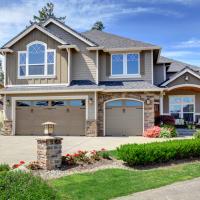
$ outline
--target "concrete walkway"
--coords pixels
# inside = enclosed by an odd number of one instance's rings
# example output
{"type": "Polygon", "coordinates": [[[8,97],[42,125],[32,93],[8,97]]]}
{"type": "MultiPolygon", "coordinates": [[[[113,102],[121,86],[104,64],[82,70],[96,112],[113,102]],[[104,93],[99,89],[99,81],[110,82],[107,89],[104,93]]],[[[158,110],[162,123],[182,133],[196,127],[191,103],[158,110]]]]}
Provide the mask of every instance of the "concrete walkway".
{"type": "Polygon", "coordinates": [[[166,186],[156,189],[152,190],[148,190],[143,192],[137,193],[134,194],[129,196],[117,198],[114,200],[199,200],[200,198],[200,178],[199,178],[191,180],[182,182],[181,182],[166,186]]]}
{"type": "MultiPolygon", "coordinates": [[[[115,149],[122,144],[133,143],[144,143],[158,141],[163,141],[167,139],[156,138],[158,139],[153,139],[141,137],[137,136],[138,137],[78,137],[66,136],[61,138],[63,138],[63,154],[70,153],[72,153],[78,150],[99,150],[102,148],[106,148],[107,150],[111,150],[115,149]]],[[[21,160],[28,162],[36,160],[36,153],[37,149],[36,140],[37,137],[33,136],[0,136],[0,163],[6,163],[11,164],[19,162],[21,160]]],[[[188,137],[183,137],[186,138],[188,137]]],[[[179,138],[182,139],[184,138],[179,138]]]]}

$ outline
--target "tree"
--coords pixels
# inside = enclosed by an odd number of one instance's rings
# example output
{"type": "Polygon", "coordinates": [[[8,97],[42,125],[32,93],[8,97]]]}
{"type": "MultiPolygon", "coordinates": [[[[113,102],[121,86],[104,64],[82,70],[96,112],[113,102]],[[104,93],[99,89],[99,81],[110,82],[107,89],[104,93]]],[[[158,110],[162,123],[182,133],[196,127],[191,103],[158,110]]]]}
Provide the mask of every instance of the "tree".
{"type": "Polygon", "coordinates": [[[64,21],[66,18],[66,16],[62,17],[56,17],[54,13],[54,4],[51,2],[50,2],[45,5],[47,6],[44,6],[41,10],[37,11],[39,12],[39,16],[34,15],[33,17],[33,21],[30,21],[31,24],[35,22],[38,23],[44,23],[47,19],[52,18],[56,19],[62,22],[64,22],[64,21]]]}
{"type": "Polygon", "coordinates": [[[4,79],[4,74],[2,68],[2,61],[0,57],[0,83],[3,83],[4,79]]]}
{"type": "Polygon", "coordinates": [[[95,23],[94,24],[92,28],[92,30],[97,30],[102,31],[104,28],[105,30],[105,28],[102,21],[98,21],[95,23]]]}

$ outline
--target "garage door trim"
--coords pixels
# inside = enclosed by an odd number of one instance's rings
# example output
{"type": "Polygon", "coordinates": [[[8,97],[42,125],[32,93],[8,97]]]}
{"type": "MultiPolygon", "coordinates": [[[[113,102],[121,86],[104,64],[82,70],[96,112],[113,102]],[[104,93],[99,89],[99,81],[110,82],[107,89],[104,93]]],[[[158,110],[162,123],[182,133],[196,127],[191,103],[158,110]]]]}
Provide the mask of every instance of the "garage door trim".
{"type": "Polygon", "coordinates": [[[103,131],[103,136],[106,136],[106,104],[109,102],[119,100],[130,100],[137,101],[142,103],[143,115],[143,133],[144,131],[144,101],[139,100],[134,98],[113,98],[115,99],[111,99],[104,102],[104,117],[103,128],[104,126],[103,131]]]}
{"type": "Polygon", "coordinates": [[[86,112],[86,120],[88,120],[88,97],[87,95],[83,95],[81,96],[38,96],[22,97],[13,97],[11,98],[12,106],[12,135],[15,135],[16,129],[16,101],[23,100],[63,100],[78,99],[85,100],[86,112]]]}

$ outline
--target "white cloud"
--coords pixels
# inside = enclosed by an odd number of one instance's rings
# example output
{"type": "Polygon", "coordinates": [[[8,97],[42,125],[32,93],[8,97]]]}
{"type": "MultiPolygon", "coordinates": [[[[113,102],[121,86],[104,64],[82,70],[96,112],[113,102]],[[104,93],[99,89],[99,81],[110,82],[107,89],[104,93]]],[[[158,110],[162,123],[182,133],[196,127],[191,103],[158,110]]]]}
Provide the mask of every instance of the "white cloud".
{"type": "MultiPolygon", "coordinates": [[[[151,7],[140,7],[142,6],[134,7],[127,7],[125,2],[120,3],[115,1],[105,0],[102,2],[98,2],[95,0],[51,0],[55,5],[55,14],[58,16],[66,16],[66,24],[76,29],[81,30],[85,30],[90,28],[94,22],[98,20],[102,20],[106,26],[111,23],[115,20],[117,20],[119,16],[130,15],[141,15],[147,13],[149,14],[173,16],[179,16],[180,14],[174,11],[168,11],[157,8],[151,7]]],[[[40,9],[49,1],[47,0],[42,1],[38,0],[23,0],[19,3],[15,3],[9,2],[7,6],[0,6],[0,43],[1,45],[6,42],[14,36],[21,31],[28,25],[34,14],[37,14],[39,9],[40,9]]]]}
{"type": "Polygon", "coordinates": [[[200,46],[200,39],[196,39],[195,38],[185,41],[181,42],[178,44],[173,46],[173,48],[199,48],[200,46]]]}

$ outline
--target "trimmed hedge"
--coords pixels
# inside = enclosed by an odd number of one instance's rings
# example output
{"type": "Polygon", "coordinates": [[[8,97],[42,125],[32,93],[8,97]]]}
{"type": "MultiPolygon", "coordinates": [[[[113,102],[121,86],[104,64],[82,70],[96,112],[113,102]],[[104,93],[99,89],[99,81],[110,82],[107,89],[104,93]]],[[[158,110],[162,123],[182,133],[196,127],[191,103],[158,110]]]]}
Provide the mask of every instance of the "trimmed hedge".
{"type": "Polygon", "coordinates": [[[185,140],[177,140],[162,142],[158,142],[143,144],[128,144],[120,146],[117,150],[119,158],[131,166],[144,165],[149,165],[161,163],[165,163],[173,160],[177,160],[195,158],[199,158],[200,156],[200,139],[189,139],[185,140]]]}
{"type": "Polygon", "coordinates": [[[55,192],[45,181],[38,177],[36,177],[30,174],[31,173],[26,173],[18,171],[14,172],[12,171],[8,171],[10,172],[1,172],[0,175],[0,199],[3,200],[26,200],[24,199],[31,200],[53,200],[58,199],[55,192]]]}

